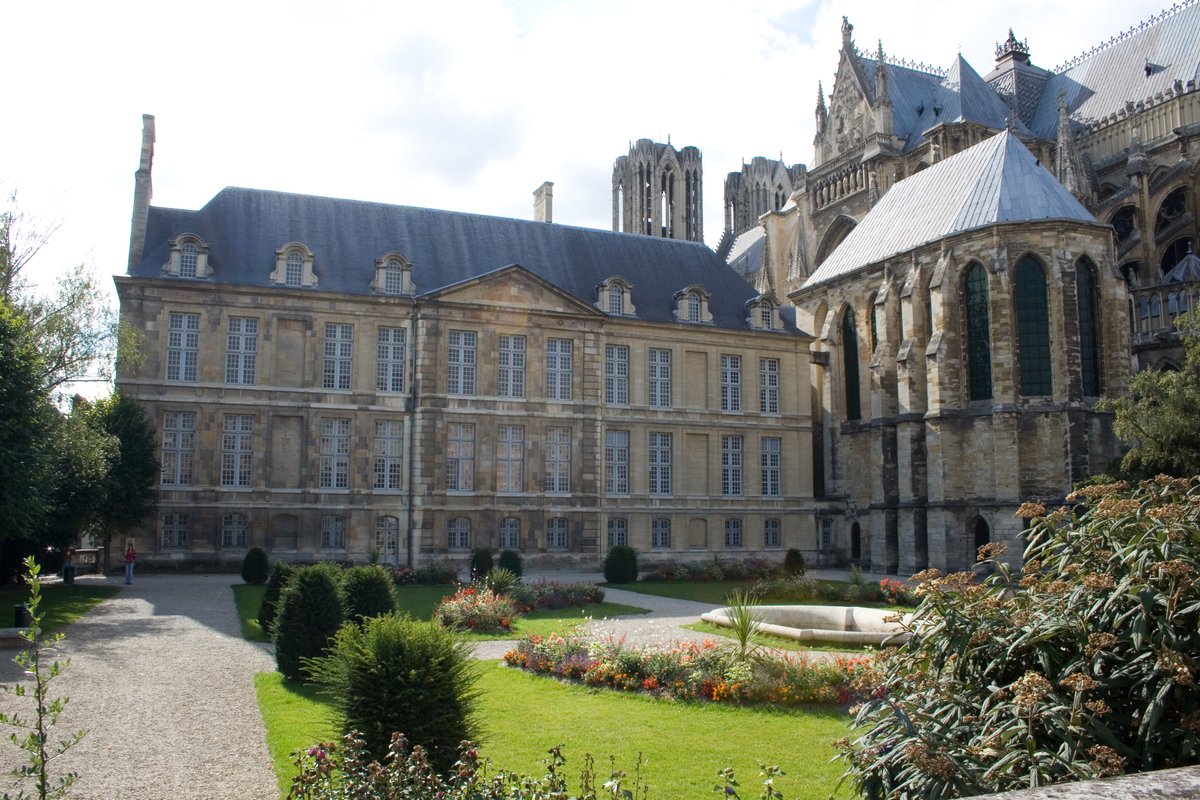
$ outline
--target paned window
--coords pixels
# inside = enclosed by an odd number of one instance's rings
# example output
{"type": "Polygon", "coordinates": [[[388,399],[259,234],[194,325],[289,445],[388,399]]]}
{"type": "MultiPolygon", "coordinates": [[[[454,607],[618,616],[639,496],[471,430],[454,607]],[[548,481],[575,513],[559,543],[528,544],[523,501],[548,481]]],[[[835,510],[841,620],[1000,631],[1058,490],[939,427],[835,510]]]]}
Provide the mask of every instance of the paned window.
{"type": "Polygon", "coordinates": [[[758,308],[759,316],[759,326],[765,329],[772,329],[774,320],[772,307],[767,304],[763,304],[758,308]]]}
{"type": "Polygon", "coordinates": [[[1092,397],[1100,396],[1100,350],[1096,278],[1093,266],[1084,259],[1077,263],[1077,294],[1078,316],[1080,331],[1080,349],[1083,395],[1092,397]]]}
{"type": "Polygon", "coordinates": [[[168,336],[166,380],[174,382],[195,382],[197,378],[199,346],[200,314],[194,313],[170,312],[168,320],[168,336]]]}
{"type": "Polygon", "coordinates": [[[500,335],[498,339],[497,380],[497,392],[500,397],[521,398],[525,397],[525,362],[526,340],[524,335],[500,335]]]}
{"type": "Polygon", "coordinates": [[[648,381],[649,405],[653,407],[666,408],[671,407],[672,400],[671,383],[671,351],[666,349],[659,349],[651,348],[649,352],[648,365],[648,381]]]}
{"type": "Polygon", "coordinates": [[[297,287],[302,285],[303,279],[303,256],[298,252],[293,251],[288,254],[285,261],[285,285],[297,287]]]}
{"type": "Polygon", "coordinates": [[[376,520],[374,549],[381,555],[394,557],[398,550],[399,528],[399,519],[394,516],[380,516],[376,520]]]}
{"type": "Polygon", "coordinates": [[[652,521],[651,532],[651,545],[652,549],[661,550],[666,550],[671,548],[671,521],[667,518],[656,518],[652,521]]]}
{"type": "Polygon", "coordinates": [[[992,398],[991,353],[989,315],[989,294],[986,270],[981,264],[975,263],[968,271],[965,283],[965,308],[967,331],[967,356],[969,380],[969,400],[984,400],[992,398]]]}
{"type": "Polygon", "coordinates": [[[163,526],[162,541],[164,549],[175,549],[187,547],[188,539],[188,514],[179,512],[163,514],[163,526]]]}
{"type": "Polygon", "coordinates": [[[722,495],[727,496],[743,496],[743,440],[741,436],[722,436],[722,495]]]}
{"type": "Polygon", "coordinates": [[[254,415],[225,414],[223,420],[221,475],[221,486],[246,487],[251,486],[251,479],[253,452],[254,415]]]}
{"type": "Polygon", "coordinates": [[[628,542],[627,524],[627,520],[623,518],[609,518],[607,522],[607,527],[608,547],[627,546],[628,542]]]}
{"type": "Polygon", "coordinates": [[[1018,354],[1021,391],[1023,395],[1049,395],[1051,391],[1051,364],[1046,277],[1041,265],[1031,257],[1027,256],[1018,263],[1016,271],[1015,306],[1018,335],[1018,354]]]}
{"type": "Polygon", "coordinates": [[[742,528],[742,520],[734,518],[725,520],[725,549],[739,549],[743,547],[742,528]]]}
{"type": "Polygon", "coordinates": [[[348,489],[349,479],[349,462],[351,423],[349,419],[340,418],[336,419],[322,419],[321,423],[319,488],[348,489]]]}
{"type": "Polygon", "coordinates": [[[473,492],[475,428],[474,423],[449,423],[447,450],[447,491],[473,492]]]}
{"type": "Polygon", "coordinates": [[[179,265],[179,277],[194,278],[197,276],[198,250],[194,243],[188,242],[180,246],[179,265]]]}
{"type": "Polygon", "coordinates": [[[547,381],[546,392],[548,400],[569,401],[573,396],[573,341],[569,339],[560,339],[552,338],[547,340],[546,347],[546,369],[547,381]]]}
{"type": "Polygon", "coordinates": [[[651,494],[666,495],[672,492],[672,435],[668,433],[649,433],[649,490],[651,494]]]}
{"type": "Polygon", "coordinates": [[[629,493],[629,431],[610,431],[605,433],[605,489],[607,495],[623,495],[629,493]]]}
{"type": "Polygon", "coordinates": [[[327,550],[345,550],[345,540],[346,524],[345,517],[340,515],[326,515],[322,517],[321,530],[321,548],[327,550]]]}
{"type": "Polygon", "coordinates": [[[399,261],[393,259],[386,262],[384,270],[384,292],[387,294],[401,294],[403,291],[403,267],[399,261]]]}
{"type": "Polygon", "coordinates": [[[547,545],[547,549],[552,550],[566,550],[568,546],[568,525],[567,518],[557,517],[548,519],[546,529],[547,545]]]}
{"type": "Polygon", "coordinates": [[[543,491],[550,493],[570,493],[571,459],[571,429],[562,427],[547,428],[544,449],[544,470],[543,491]]]}
{"type": "Polygon", "coordinates": [[[697,323],[701,321],[701,299],[695,292],[691,292],[687,296],[686,304],[687,308],[687,321],[697,323]]]}
{"type": "Polygon", "coordinates": [[[466,550],[470,549],[471,543],[471,530],[470,519],[463,517],[456,517],[449,520],[447,526],[447,545],[449,550],[466,550]]]}
{"type": "Polygon", "coordinates": [[[521,528],[519,519],[512,517],[507,517],[502,520],[500,528],[500,549],[521,550],[521,528]]]}
{"type": "Polygon", "coordinates": [[[231,548],[246,548],[248,521],[246,515],[238,513],[223,514],[222,529],[222,547],[231,548]]]}
{"type": "Polygon", "coordinates": [[[781,520],[777,518],[769,518],[764,520],[764,547],[769,548],[777,548],[781,547],[782,540],[781,533],[781,520]]]}
{"type": "Polygon", "coordinates": [[[401,327],[380,327],[378,331],[377,346],[377,365],[376,388],[378,392],[404,392],[406,330],[401,327]]]}
{"type": "Polygon", "coordinates": [[[618,285],[609,285],[607,292],[608,304],[608,313],[614,315],[619,315],[623,313],[623,289],[618,285]]]}
{"type": "Polygon", "coordinates": [[[720,358],[721,366],[721,410],[726,411],[742,411],[741,394],[741,360],[740,356],[722,354],[720,358]]]}
{"type": "Polygon", "coordinates": [[[162,439],[161,481],[162,485],[191,485],[193,478],[193,466],[195,423],[195,412],[166,412],[164,416],[162,439]]]}
{"type": "Polygon", "coordinates": [[[844,382],[846,413],[846,420],[861,420],[858,345],[856,318],[853,310],[848,308],[843,316],[842,323],[844,382]]]}
{"type": "Polygon", "coordinates": [[[258,339],[258,320],[254,318],[238,317],[230,317],[228,321],[226,375],[226,383],[248,385],[254,385],[256,381],[257,347],[258,339]]]}
{"type": "Polygon", "coordinates": [[[325,328],[323,382],[323,389],[347,390],[351,388],[351,379],[353,348],[353,326],[348,324],[326,323],[325,328]]]}
{"type": "Polygon", "coordinates": [[[779,359],[773,358],[761,358],[760,363],[760,412],[766,414],[778,414],[780,410],[779,401],[779,359]]]}
{"type": "Polygon", "coordinates": [[[403,421],[399,420],[376,420],[374,424],[373,462],[374,488],[381,490],[400,490],[402,486],[403,421]]]}
{"type": "Polygon", "coordinates": [[[781,439],[776,437],[764,437],[761,441],[761,487],[763,496],[777,497],[781,495],[781,439]]]}
{"type": "Polygon", "coordinates": [[[605,403],[611,405],[629,405],[629,347],[624,345],[605,345],[605,378],[604,395],[605,403]]]}
{"type": "Polygon", "coordinates": [[[524,426],[502,425],[498,427],[497,456],[497,492],[523,492],[524,426]]]}
{"type": "Polygon", "coordinates": [[[451,330],[448,339],[448,359],[447,392],[453,395],[474,395],[476,390],[476,355],[477,333],[470,331],[451,330]]]}

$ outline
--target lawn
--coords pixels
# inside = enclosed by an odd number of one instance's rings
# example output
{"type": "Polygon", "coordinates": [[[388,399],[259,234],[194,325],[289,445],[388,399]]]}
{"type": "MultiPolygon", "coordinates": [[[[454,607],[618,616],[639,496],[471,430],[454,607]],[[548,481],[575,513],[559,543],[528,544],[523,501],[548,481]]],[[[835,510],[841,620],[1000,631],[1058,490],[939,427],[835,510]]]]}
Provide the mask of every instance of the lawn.
{"type": "MultiPolygon", "coordinates": [[[[44,584],[41,588],[42,600],[39,608],[44,616],[42,628],[48,633],[60,630],[85,614],[104,600],[117,594],[119,590],[117,586],[77,582],[70,585],[58,583],[44,584]]],[[[13,619],[12,610],[15,605],[25,602],[28,598],[28,587],[22,584],[7,587],[0,591],[0,614],[4,614],[4,625],[11,625],[13,619]]]]}
{"type": "MultiPolygon", "coordinates": [[[[776,782],[788,800],[823,800],[832,794],[842,768],[830,760],[835,752],[830,742],[849,733],[849,720],[844,711],[823,709],[791,711],[676,702],[573,685],[499,666],[497,662],[481,662],[481,720],[485,733],[480,752],[498,767],[541,775],[540,762],[549,746],[564,745],[568,774],[576,776],[585,753],[591,752],[606,777],[611,754],[617,767],[632,774],[639,752],[644,758],[643,780],[649,784],[651,800],[691,800],[712,795],[718,768],[734,767],[746,798],[757,796],[759,762],[778,764],[788,774],[776,782]]],[[[288,753],[333,735],[332,709],[308,687],[286,685],[278,673],[262,673],[254,680],[282,792],[290,783],[293,768],[288,753]]],[[[850,797],[848,789],[834,795],[850,797]]]]}
{"type": "MultiPolygon", "coordinates": [[[[598,603],[585,606],[560,609],[541,609],[534,611],[515,621],[511,632],[506,634],[484,633],[464,633],[465,638],[476,641],[518,639],[528,635],[543,635],[553,632],[560,632],[588,618],[597,619],[648,613],[646,609],[614,603],[598,603]]],[[[436,586],[406,586],[397,588],[400,613],[407,612],[416,619],[430,620],[437,602],[456,591],[455,586],[440,585],[436,586]]],[[[265,587],[245,584],[233,585],[243,638],[252,641],[268,641],[257,620],[265,587]]]]}

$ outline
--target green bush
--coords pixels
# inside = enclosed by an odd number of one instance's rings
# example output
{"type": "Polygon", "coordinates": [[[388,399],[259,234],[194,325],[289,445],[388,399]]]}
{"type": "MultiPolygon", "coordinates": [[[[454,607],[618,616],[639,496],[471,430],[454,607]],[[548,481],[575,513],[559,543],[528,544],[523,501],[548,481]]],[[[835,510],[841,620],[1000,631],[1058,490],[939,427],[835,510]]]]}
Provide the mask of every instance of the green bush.
{"type": "Polygon", "coordinates": [[[355,566],[345,571],[342,577],[342,595],[347,620],[358,623],[367,618],[394,613],[396,609],[395,590],[391,574],[387,568],[379,565],[355,566]]]}
{"type": "Polygon", "coordinates": [[[288,680],[298,680],[303,677],[302,660],[319,656],[345,621],[339,587],[337,568],[324,565],[316,565],[299,568],[281,594],[274,631],[277,668],[288,680]]]}
{"type": "Polygon", "coordinates": [[[806,571],[806,565],[804,557],[801,551],[795,548],[791,548],[785,553],[784,566],[784,571],[788,574],[794,576],[803,576],[806,571]]]}
{"type": "Polygon", "coordinates": [[[518,578],[522,576],[522,560],[520,554],[514,551],[506,549],[501,551],[497,564],[498,567],[508,570],[518,578]]]}
{"type": "Polygon", "coordinates": [[[385,616],[367,620],[362,627],[347,625],[338,632],[327,656],[307,660],[306,668],[313,681],[321,685],[335,701],[345,730],[359,732],[372,758],[384,760],[393,733],[402,731],[414,745],[420,745],[428,752],[431,766],[445,775],[455,763],[458,745],[480,733],[475,718],[477,668],[471,657],[471,646],[435,624],[415,621],[407,617],[385,616]]]}
{"type": "Polygon", "coordinates": [[[606,581],[611,584],[635,583],[638,575],[637,558],[636,551],[631,547],[619,545],[610,548],[603,565],[603,570],[606,581]]]}
{"type": "Polygon", "coordinates": [[[491,571],[485,580],[476,583],[482,589],[490,589],[493,593],[509,595],[516,586],[520,585],[520,577],[501,565],[491,571]]]}
{"type": "Polygon", "coordinates": [[[854,724],[860,738],[841,744],[849,778],[866,798],[969,796],[1200,762],[1200,689],[1196,656],[1200,645],[1200,479],[1178,480],[1162,476],[1133,488],[1123,483],[1085,487],[1066,499],[1076,506],[1048,513],[1041,505],[1026,503],[1017,515],[1031,521],[1023,575],[996,558],[1002,550],[994,544],[981,548],[981,560],[995,571],[980,583],[971,571],[944,576],[932,569],[918,575],[922,600],[910,624],[914,637],[876,665],[874,698],[860,707],[854,724]]]}
{"type": "Polygon", "coordinates": [[[277,607],[281,593],[295,573],[295,566],[286,562],[276,561],[272,566],[261,603],[257,619],[263,632],[268,636],[272,635],[277,612],[277,607]]]}
{"type": "Polygon", "coordinates": [[[262,585],[268,581],[269,573],[269,567],[267,554],[262,548],[254,547],[248,550],[244,558],[241,573],[242,578],[247,584],[256,585],[262,585]]]}
{"type": "Polygon", "coordinates": [[[478,548],[473,551],[470,569],[470,577],[472,581],[478,580],[486,577],[492,570],[494,564],[491,552],[486,548],[478,548]]]}

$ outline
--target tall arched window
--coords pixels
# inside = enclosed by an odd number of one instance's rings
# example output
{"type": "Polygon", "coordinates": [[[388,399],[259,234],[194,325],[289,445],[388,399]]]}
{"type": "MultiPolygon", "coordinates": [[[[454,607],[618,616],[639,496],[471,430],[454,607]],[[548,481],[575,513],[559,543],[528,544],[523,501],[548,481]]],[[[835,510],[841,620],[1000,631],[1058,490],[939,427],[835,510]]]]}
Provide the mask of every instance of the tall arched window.
{"type": "Polygon", "coordinates": [[[180,277],[193,278],[197,276],[198,250],[195,244],[191,242],[187,242],[180,246],[179,267],[179,273],[180,277]]]}
{"type": "Polygon", "coordinates": [[[843,350],[843,363],[845,374],[845,386],[846,418],[850,420],[861,420],[859,381],[858,345],[855,316],[853,310],[848,308],[843,317],[842,328],[843,350]]]}
{"type": "Polygon", "coordinates": [[[1079,261],[1076,268],[1078,317],[1079,322],[1082,389],[1085,396],[1100,396],[1100,350],[1098,318],[1097,286],[1094,267],[1086,258],[1079,261]]]}
{"type": "Polygon", "coordinates": [[[1018,263],[1016,271],[1015,306],[1018,340],[1018,354],[1020,378],[1020,390],[1023,395],[1047,395],[1051,393],[1051,363],[1049,337],[1047,292],[1045,272],[1039,263],[1031,256],[1026,256],[1018,263]]]}
{"type": "Polygon", "coordinates": [[[967,334],[967,357],[969,380],[969,400],[984,400],[992,398],[991,354],[988,280],[985,268],[976,262],[968,270],[965,285],[965,303],[967,334]]]}

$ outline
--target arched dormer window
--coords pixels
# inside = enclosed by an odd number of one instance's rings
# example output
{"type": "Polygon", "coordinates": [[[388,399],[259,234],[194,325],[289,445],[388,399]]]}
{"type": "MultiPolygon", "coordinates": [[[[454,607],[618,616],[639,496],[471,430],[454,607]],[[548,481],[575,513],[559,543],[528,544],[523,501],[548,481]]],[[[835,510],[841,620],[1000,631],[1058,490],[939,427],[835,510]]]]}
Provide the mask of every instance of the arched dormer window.
{"type": "Polygon", "coordinates": [[[772,294],[767,293],[747,302],[747,322],[751,328],[759,330],[777,330],[780,326],[778,310],[778,303],[772,294]]]}
{"type": "Polygon", "coordinates": [[[375,261],[375,276],[373,288],[375,292],[392,295],[412,294],[414,290],[411,274],[411,263],[402,255],[398,253],[389,253],[375,261]]]}
{"type": "Polygon", "coordinates": [[[1015,304],[1021,393],[1026,396],[1051,394],[1051,363],[1046,275],[1041,265],[1031,256],[1024,256],[1017,265],[1015,279],[1015,304]]]}
{"type": "Polygon", "coordinates": [[[855,315],[851,308],[847,308],[843,317],[841,329],[842,336],[844,379],[846,414],[846,420],[861,420],[861,413],[859,383],[858,340],[855,315]]]}
{"type": "Polygon", "coordinates": [[[632,302],[632,287],[621,276],[611,276],[597,287],[597,296],[596,307],[607,314],[615,316],[633,316],[636,310],[632,302]]]}
{"type": "Polygon", "coordinates": [[[966,318],[968,383],[970,400],[986,400],[992,398],[989,291],[986,269],[980,264],[975,262],[969,267],[964,284],[964,303],[966,318]]]}
{"type": "Polygon", "coordinates": [[[170,258],[163,270],[168,274],[190,279],[205,278],[212,276],[212,271],[208,263],[208,246],[198,237],[192,234],[182,234],[170,242],[170,258]]]}
{"type": "Polygon", "coordinates": [[[272,283],[294,287],[315,287],[318,282],[313,270],[314,254],[304,245],[293,241],[279,249],[276,253],[275,268],[270,277],[272,283]]]}
{"type": "Polygon", "coordinates": [[[678,292],[673,296],[676,303],[674,314],[676,321],[700,324],[711,323],[712,317],[709,307],[709,295],[703,288],[693,285],[678,292]]]}
{"type": "Polygon", "coordinates": [[[1101,356],[1098,313],[1099,307],[1095,266],[1086,258],[1081,258],[1076,267],[1076,276],[1078,316],[1079,325],[1082,389],[1084,396],[1095,397],[1100,396],[1101,384],[1101,356]]]}

